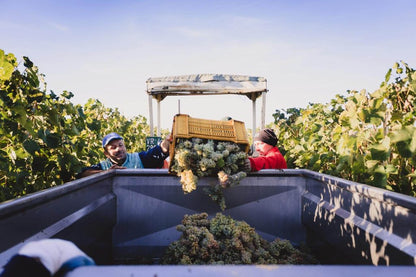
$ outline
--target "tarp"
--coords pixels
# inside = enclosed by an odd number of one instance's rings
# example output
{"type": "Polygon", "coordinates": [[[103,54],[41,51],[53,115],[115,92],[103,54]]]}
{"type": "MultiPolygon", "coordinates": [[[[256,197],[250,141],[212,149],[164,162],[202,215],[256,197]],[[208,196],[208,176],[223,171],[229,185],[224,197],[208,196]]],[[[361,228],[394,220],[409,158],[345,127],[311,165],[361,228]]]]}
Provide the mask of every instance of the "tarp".
{"type": "Polygon", "coordinates": [[[213,74],[197,74],[193,75],[172,76],[164,77],[150,78],[146,81],[147,85],[147,94],[154,95],[160,94],[165,95],[186,95],[205,94],[209,95],[216,94],[247,94],[258,93],[267,91],[267,81],[264,77],[260,77],[239,75],[213,74]]]}

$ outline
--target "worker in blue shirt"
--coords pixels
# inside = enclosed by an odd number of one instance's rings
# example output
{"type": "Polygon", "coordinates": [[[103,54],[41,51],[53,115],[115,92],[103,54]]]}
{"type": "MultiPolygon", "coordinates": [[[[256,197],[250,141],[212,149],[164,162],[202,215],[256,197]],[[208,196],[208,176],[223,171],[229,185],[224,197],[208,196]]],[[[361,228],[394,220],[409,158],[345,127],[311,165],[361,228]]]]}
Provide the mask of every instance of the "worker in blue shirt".
{"type": "Polygon", "coordinates": [[[137,168],[162,168],[164,165],[164,161],[169,155],[169,149],[170,137],[165,138],[160,144],[146,151],[132,153],[128,153],[125,146],[123,138],[119,134],[112,132],[104,137],[102,141],[102,145],[106,159],[95,165],[83,168],[81,172],[77,174],[77,178],[81,178],[107,170],[114,169],[137,168]]]}

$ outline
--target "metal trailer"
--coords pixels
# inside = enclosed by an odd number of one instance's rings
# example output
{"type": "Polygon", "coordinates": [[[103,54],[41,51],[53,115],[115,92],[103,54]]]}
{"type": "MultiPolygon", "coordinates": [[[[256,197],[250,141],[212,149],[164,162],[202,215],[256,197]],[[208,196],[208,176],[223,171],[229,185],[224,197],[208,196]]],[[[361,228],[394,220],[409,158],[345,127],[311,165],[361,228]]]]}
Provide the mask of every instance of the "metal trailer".
{"type": "Polygon", "coordinates": [[[237,220],[243,220],[255,228],[260,235],[269,240],[278,237],[288,239],[294,244],[305,243],[321,257],[321,265],[221,266],[175,266],[153,265],[126,265],[139,256],[158,258],[170,242],[179,238],[180,234],[176,229],[185,214],[206,212],[212,217],[221,209],[203,192],[203,188],[218,180],[214,177],[202,178],[199,182],[197,190],[189,194],[183,194],[178,178],[161,169],[127,169],[108,171],[0,204],[0,267],[5,264],[25,242],[47,238],[60,238],[72,241],[97,262],[98,266],[80,267],[66,275],[71,277],[90,276],[264,276],[393,276],[416,276],[416,198],[306,170],[297,169],[265,170],[250,174],[238,186],[224,190],[227,208],[223,213],[237,220]]]}

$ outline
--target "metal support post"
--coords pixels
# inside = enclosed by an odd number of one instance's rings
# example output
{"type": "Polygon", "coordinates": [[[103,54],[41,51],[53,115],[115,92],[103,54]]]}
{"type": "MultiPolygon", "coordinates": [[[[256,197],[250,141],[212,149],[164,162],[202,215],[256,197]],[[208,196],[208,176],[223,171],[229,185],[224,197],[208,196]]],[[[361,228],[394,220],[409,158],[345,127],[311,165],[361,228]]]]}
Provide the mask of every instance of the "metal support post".
{"type": "Polygon", "coordinates": [[[152,101],[152,97],[149,93],[148,97],[149,107],[149,118],[150,132],[150,136],[153,136],[154,135],[153,126],[153,108],[152,101]]]}

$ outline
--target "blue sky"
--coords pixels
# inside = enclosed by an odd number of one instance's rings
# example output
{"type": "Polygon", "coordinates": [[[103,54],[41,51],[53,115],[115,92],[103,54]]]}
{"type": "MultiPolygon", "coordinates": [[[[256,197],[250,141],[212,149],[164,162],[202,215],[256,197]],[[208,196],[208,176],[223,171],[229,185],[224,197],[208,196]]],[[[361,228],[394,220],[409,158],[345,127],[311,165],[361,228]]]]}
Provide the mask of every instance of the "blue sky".
{"type": "MultiPolygon", "coordinates": [[[[198,1],[159,1],[155,0],[95,1],[68,0],[64,1],[40,0],[0,0],[0,49],[13,53],[21,60],[23,56],[28,56],[46,76],[48,88],[56,93],[68,90],[74,93],[73,102],[83,104],[90,98],[97,98],[108,107],[117,108],[126,116],[141,115],[149,118],[145,81],[150,77],[205,73],[237,74],[267,77],[269,91],[267,95],[266,123],[273,122],[272,114],[275,110],[293,107],[305,107],[310,103],[327,103],[337,94],[345,95],[347,90],[366,90],[371,92],[377,89],[387,71],[396,62],[402,60],[416,68],[415,36],[416,16],[416,1],[410,0],[387,1],[383,0],[273,1],[228,1],[224,0],[198,1]]],[[[161,102],[162,128],[170,128],[180,100],[182,112],[198,118],[219,119],[227,115],[245,122],[248,129],[252,126],[251,100],[243,96],[228,95],[226,96],[168,97],[161,102]]],[[[259,99],[257,121],[259,126],[261,98],[259,99]]]]}

